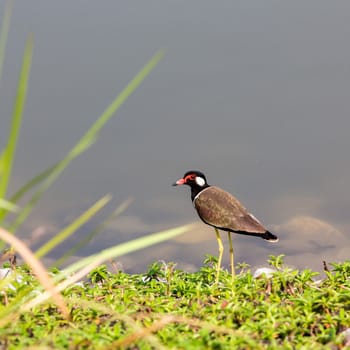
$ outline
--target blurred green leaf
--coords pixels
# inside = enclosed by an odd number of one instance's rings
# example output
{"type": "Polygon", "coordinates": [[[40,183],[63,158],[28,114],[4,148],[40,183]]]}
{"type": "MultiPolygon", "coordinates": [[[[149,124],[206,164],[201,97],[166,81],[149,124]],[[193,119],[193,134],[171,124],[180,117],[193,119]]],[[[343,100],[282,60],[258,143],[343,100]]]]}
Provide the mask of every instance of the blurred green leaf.
{"type": "Polygon", "coordinates": [[[99,253],[91,255],[76,262],[72,264],[68,267],[63,270],[60,275],[63,278],[68,275],[75,272],[80,269],[86,266],[90,263],[95,260],[101,260],[101,262],[136,251],[159,243],[173,238],[184,233],[189,231],[194,226],[190,224],[175,228],[155,233],[136,239],[126,242],[110,248],[104,250],[99,253]]]}
{"type": "Polygon", "coordinates": [[[115,211],[114,211],[102,222],[95,228],[87,234],[75,245],[64,253],[53,265],[57,267],[61,266],[68,258],[72,256],[80,249],[85,246],[97,235],[104,229],[109,222],[119,216],[123,212],[124,212],[131,202],[131,197],[117,207],[115,211]]]}
{"type": "Polygon", "coordinates": [[[8,201],[4,199],[0,198],[0,208],[10,212],[17,212],[19,210],[18,206],[17,206],[9,201],[8,201]]]}
{"type": "MultiPolygon", "coordinates": [[[[21,71],[19,79],[16,98],[14,104],[11,128],[7,145],[3,151],[1,158],[1,163],[0,168],[2,171],[0,181],[0,198],[5,198],[7,193],[8,186],[12,171],[16,148],[21,124],[24,106],[26,99],[29,76],[33,49],[33,37],[30,36],[26,44],[21,71]]],[[[0,221],[6,212],[4,210],[0,210],[0,221]]]]}
{"type": "Polygon", "coordinates": [[[8,35],[9,30],[12,11],[12,7],[13,1],[9,0],[6,4],[4,8],[4,15],[1,28],[0,35],[0,81],[2,77],[3,66],[6,48],[6,46],[8,35]]]}
{"type": "Polygon", "coordinates": [[[112,196],[107,195],[98,201],[80,216],[69,225],[61,231],[50,240],[44,244],[41,248],[39,248],[35,254],[38,259],[44,256],[54,248],[61,243],[75,232],[79,228],[89,220],[102,208],[108,203],[112,196]]]}

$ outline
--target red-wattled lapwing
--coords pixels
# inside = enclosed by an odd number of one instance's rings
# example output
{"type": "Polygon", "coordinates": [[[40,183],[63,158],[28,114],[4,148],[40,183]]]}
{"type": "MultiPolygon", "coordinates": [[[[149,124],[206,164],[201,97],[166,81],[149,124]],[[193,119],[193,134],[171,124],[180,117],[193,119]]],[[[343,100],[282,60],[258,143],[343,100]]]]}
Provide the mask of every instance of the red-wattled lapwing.
{"type": "Polygon", "coordinates": [[[218,281],[223,252],[223,246],[219,231],[219,229],[228,232],[230,251],[230,258],[232,277],[234,279],[234,257],[231,232],[247,235],[259,237],[270,242],[277,242],[278,238],[270,232],[231,194],[217,187],[209,185],[204,174],[199,171],[188,171],[184,176],[173,184],[173,186],[182,185],[188,185],[191,189],[191,198],[195,208],[202,221],[207,224],[214,227],[219,247],[219,254],[217,267],[216,282],[218,281]]]}

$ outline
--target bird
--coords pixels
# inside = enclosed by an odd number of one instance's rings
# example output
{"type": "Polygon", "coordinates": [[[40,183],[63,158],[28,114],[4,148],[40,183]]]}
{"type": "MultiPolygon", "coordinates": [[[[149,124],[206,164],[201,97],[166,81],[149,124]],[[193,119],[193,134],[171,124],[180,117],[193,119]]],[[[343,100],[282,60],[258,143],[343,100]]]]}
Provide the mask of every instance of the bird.
{"type": "Polygon", "coordinates": [[[214,227],[218,244],[219,252],[215,282],[218,284],[223,253],[224,249],[219,230],[228,232],[231,271],[232,281],[235,277],[234,260],[234,254],[231,233],[233,232],[239,234],[259,237],[270,242],[278,242],[278,237],[266,229],[257,218],[246,209],[233,195],[218,187],[209,185],[205,176],[201,171],[195,170],[190,170],[184,174],[184,176],[175,182],[172,186],[187,185],[191,188],[191,200],[201,220],[206,224],[214,227]]]}

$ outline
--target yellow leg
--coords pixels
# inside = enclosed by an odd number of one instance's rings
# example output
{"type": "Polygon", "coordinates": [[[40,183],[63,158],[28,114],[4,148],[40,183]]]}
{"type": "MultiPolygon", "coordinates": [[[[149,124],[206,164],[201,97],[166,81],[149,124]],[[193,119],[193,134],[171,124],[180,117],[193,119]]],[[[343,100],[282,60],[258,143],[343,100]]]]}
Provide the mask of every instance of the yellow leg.
{"type": "Polygon", "coordinates": [[[233,248],[231,232],[228,232],[229,243],[230,261],[231,268],[232,280],[234,280],[235,276],[234,258],[234,252],[233,248]]]}
{"type": "Polygon", "coordinates": [[[222,259],[224,249],[222,241],[220,235],[219,230],[216,228],[215,227],[216,236],[218,244],[219,249],[219,253],[217,266],[216,281],[215,283],[218,283],[222,259]]]}

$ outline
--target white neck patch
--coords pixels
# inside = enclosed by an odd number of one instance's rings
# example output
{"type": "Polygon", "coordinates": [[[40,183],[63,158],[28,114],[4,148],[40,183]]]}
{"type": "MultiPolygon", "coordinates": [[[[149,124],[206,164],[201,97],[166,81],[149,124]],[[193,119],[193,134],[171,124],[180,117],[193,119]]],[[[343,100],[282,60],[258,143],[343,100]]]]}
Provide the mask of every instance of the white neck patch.
{"type": "Polygon", "coordinates": [[[201,187],[202,187],[204,186],[206,182],[205,181],[202,177],[198,176],[195,178],[195,181],[197,184],[198,185],[201,187]]]}

